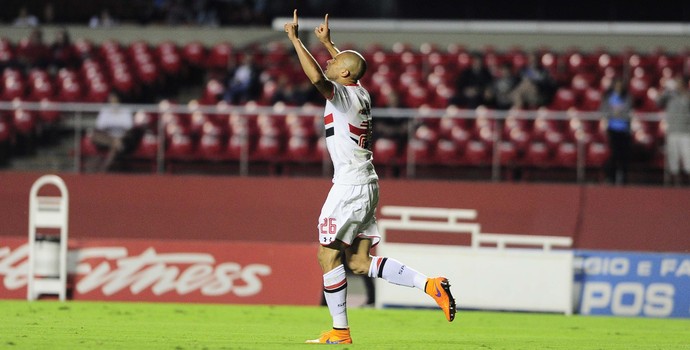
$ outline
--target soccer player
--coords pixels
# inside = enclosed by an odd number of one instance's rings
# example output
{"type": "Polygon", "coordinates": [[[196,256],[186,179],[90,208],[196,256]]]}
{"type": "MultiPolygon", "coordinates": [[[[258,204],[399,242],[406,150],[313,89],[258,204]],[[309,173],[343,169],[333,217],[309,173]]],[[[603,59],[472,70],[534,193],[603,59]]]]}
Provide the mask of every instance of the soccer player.
{"type": "Polygon", "coordinates": [[[451,294],[449,281],[444,277],[429,278],[394,259],[370,255],[370,249],[379,242],[380,238],[376,223],[375,212],[379,198],[378,177],[373,166],[370,147],[372,128],[371,105],[369,93],[358,82],[366,71],[366,62],[360,54],[352,50],[339,51],[331,41],[327,15],[315,31],[316,36],[332,56],[324,72],[298,37],[298,19],[296,9],[293,14],[293,21],[285,24],[284,28],[297,53],[303,71],[326,101],[324,119],[327,148],[334,165],[333,185],[322,208],[318,224],[320,246],[317,255],[319,263],[323,271],[324,294],[333,322],[333,329],[322,334],[319,338],[306,343],[347,344],[352,343],[346,309],[347,282],[345,269],[341,261],[341,253],[345,253],[345,261],[354,273],[380,278],[394,284],[418,288],[433,298],[443,310],[448,321],[453,321],[456,312],[455,301],[451,294]]]}

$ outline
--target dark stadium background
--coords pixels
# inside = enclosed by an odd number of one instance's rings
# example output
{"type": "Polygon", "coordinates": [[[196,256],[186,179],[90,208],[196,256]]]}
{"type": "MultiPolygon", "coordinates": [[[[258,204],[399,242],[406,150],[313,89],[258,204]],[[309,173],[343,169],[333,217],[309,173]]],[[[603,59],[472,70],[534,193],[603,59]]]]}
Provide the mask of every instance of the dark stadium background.
{"type": "MultiPolygon", "coordinates": [[[[411,0],[387,0],[379,1],[363,0],[297,1],[208,0],[205,5],[215,8],[218,12],[221,25],[268,25],[274,17],[284,16],[294,8],[300,9],[302,16],[320,16],[326,11],[340,18],[432,19],[573,21],[628,22],[690,22],[690,1],[663,1],[663,6],[657,1],[605,1],[585,0],[572,2],[535,0],[511,1],[493,0],[489,1],[411,0]],[[262,9],[251,22],[243,21],[236,16],[237,11],[252,10],[258,7],[262,9]]],[[[51,2],[54,8],[54,23],[87,23],[90,17],[106,8],[117,18],[123,21],[146,24],[156,21],[153,12],[154,0],[72,0],[50,1],[28,0],[3,0],[0,21],[7,23],[16,17],[20,7],[26,6],[29,12],[41,18],[45,5],[51,2]]],[[[183,5],[191,6],[196,1],[182,0],[183,5]]]]}

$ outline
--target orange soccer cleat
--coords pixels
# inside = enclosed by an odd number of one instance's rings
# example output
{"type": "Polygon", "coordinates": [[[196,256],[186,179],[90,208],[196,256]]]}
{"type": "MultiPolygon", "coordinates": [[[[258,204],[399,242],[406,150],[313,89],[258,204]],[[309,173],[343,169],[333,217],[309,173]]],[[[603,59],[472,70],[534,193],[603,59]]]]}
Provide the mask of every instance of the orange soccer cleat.
{"type": "Polygon", "coordinates": [[[444,312],[446,317],[449,322],[453,322],[456,311],[456,306],[455,301],[450,291],[450,285],[446,277],[437,277],[435,278],[428,278],[425,289],[426,294],[430,295],[434,299],[444,312]]]}
{"type": "Polygon", "coordinates": [[[334,345],[341,344],[352,344],[352,340],[351,338],[349,329],[334,329],[324,332],[318,339],[308,340],[307,339],[306,343],[317,344],[330,344],[334,345]]]}

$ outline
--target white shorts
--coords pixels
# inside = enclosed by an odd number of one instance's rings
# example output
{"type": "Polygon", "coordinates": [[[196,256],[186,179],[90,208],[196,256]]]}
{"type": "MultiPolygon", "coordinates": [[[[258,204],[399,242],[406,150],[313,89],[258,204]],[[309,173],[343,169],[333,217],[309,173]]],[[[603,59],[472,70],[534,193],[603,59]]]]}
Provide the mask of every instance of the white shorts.
{"type": "Polygon", "coordinates": [[[372,239],[372,247],[379,243],[380,237],[376,221],[375,214],[379,199],[379,186],[377,182],[360,185],[344,185],[334,184],[329,192],[328,196],[322,208],[317,228],[319,233],[319,244],[326,246],[337,240],[349,246],[357,236],[372,239]]]}

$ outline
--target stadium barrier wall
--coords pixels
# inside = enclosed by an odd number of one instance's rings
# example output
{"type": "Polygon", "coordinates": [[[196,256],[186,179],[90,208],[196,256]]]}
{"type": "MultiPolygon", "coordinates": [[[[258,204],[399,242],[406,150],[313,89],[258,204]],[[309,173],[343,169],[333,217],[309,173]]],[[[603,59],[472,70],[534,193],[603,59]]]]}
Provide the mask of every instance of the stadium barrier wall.
{"type": "MultiPolygon", "coordinates": [[[[469,309],[526,311],[572,313],[573,269],[573,254],[571,250],[554,250],[554,248],[570,248],[573,240],[568,237],[483,233],[480,224],[476,223],[477,214],[475,210],[442,208],[400,207],[383,206],[380,213],[386,217],[379,220],[379,228],[383,239],[377,253],[382,256],[404,256],[407,264],[432,275],[446,275],[455,286],[454,295],[458,302],[458,308],[469,309]],[[392,230],[403,230],[417,233],[440,232],[447,234],[470,236],[469,246],[404,243],[390,243],[386,241],[392,230]]],[[[428,298],[415,297],[416,290],[398,288],[381,280],[377,280],[376,307],[395,306],[435,307],[435,302],[428,298]]]]}
{"type": "MultiPolygon", "coordinates": [[[[287,304],[318,304],[322,277],[315,259],[318,212],[331,184],[323,178],[258,178],[219,176],[105,175],[61,174],[70,192],[70,244],[83,253],[72,255],[77,286],[94,273],[109,280],[80,295],[78,286],[74,298],[126,300],[188,301],[287,304]],[[258,270],[252,276],[266,288],[256,295],[239,297],[232,292],[208,298],[203,294],[200,279],[213,282],[207,291],[229,281],[216,278],[232,274],[223,272],[255,265],[258,270]],[[105,286],[122,277],[125,287],[106,295],[105,286]],[[299,285],[299,292],[289,297],[271,295],[276,290],[288,291],[299,285]],[[182,285],[183,294],[172,290],[169,284],[182,285]],[[180,256],[201,259],[179,260],[180,256]],[[119,270],[124,264],[133,270],[119,270]],[[140,281],[146,275],[153,280],[140,281]]],[[[439,181],[382,180],[380,210],[387,207],[456,208],[473,210],[477,215],[468,222],[481,225],[481,232],[493,232],[484,238],[508,238],[514,235],[543,239],[571,239],[573,248],[591,250],[687,253],[690,242],[690,190],[684,189],[547,184],[521,184],[439,181]]],[[[26,252],[23,247],[27,240],[29,193],[32,184],[42,173],[0,172],[0,298],[25,298],[26,252]]],[[[386,243],[377,248],[414,243],[419,249],[433,245],[472,247],[470,235],[396,230],[386,231],[386,243]]],[[[686,279],[687,260],[677,260],[677,279],[686,279]]],[[[604,302],[593,303],[591,294],[588,309],[593,314],[604,302]]],[[[610,284],[614,295],[630,298],[624,289],[615,294],[616,285],[610,284]]],[[[683,284],[676,284],[674,298],[682,296],[683,284]]],[[[482,247],[498,247],[499,243],[483,242],[482,247]]],[[[413,256],[399,256],[413,266],[413,256]]],[[[391,215],[383,212],[378,215],[382,222],[391,215]]]]}

